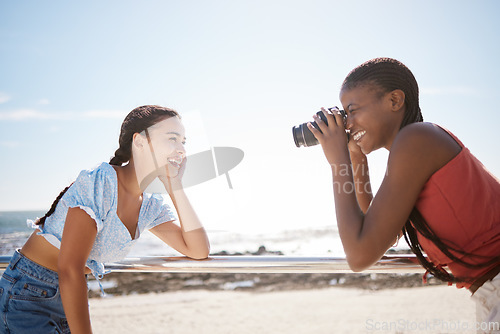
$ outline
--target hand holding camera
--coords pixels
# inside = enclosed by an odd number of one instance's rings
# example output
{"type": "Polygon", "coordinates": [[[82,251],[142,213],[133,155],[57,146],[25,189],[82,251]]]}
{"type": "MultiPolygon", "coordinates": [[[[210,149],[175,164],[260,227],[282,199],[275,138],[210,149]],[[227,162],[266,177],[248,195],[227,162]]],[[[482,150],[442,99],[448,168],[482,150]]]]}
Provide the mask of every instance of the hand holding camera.
{"type": "Polygon", "coordinates": [[[345,129],[347,117],[345,111],[335,107],[327,109],[323,108],[313,116],[315,121],[306,123],[293,127],[293,134],[295,143],[297,147],[304,146],[306,147],[315,145],[319,143],[321,144],[325,155],[330,165],[335,164],[342,155],[343,152],[349,155],[347,148],[349,137],[349,133],[345,129]]]}
{"type": "MultiPolygon", "coordinates": [[[[322,111],[318,111],[315,116],[317,121],[311,123],[307,122],[293,127],[293,136],[295,144],[298,148],[302,146],[307,147],[317,145],[319,141],[308,126],[308,123],[313,126],[313,130],[316,129],[319,133],[323,134],[323,132],[318,124],[324,123],[328,127],[328,120],[326,114],[333,115],[337,114],[339,118],[340,117],[345,129],[346,124],[347,116],[346,112],[336,107],[328,108],[328,110],[322,108],[322,111]]],[[[335,123],[333,124],[338,124],[335,115],[333,118],[335,123]]],[[[349,140],[349,134],[346,130],[347,137],[349,140]]]]}

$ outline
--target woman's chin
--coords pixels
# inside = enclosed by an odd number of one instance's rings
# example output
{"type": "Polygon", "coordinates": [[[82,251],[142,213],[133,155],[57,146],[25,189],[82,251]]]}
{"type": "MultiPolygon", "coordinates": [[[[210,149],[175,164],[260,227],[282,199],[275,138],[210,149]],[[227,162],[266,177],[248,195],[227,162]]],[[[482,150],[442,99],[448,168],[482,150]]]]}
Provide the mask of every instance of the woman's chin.
{"type": "Polygon", "coordinates": [[[166,170],[165,175],[166,176],[172,178],[177,176],[179,172],[179,169],[173,166],[169,165],[168,166],[166,170]]]}
{"type": "Polygon", "coordinates": [[[365,143],[358,142],[357,144],[359,147],[361,151],[364,155],[368,155],[370,153],[374,151],[373,147],[370,147],[366,145],[363,144],[365,143]]]}

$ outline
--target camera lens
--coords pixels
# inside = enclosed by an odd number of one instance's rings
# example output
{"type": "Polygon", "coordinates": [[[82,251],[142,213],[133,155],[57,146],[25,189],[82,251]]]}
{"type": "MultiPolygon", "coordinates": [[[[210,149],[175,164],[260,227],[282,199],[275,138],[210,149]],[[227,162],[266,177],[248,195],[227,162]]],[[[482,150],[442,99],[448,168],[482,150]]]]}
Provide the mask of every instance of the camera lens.
{"type": "MultiPolygon", "coordinates": [[[[319,143],[307,126],[307,123],[304,123],[297,126],[294,126],[292,130],[293,132],[293,136],[296,146],[298,147],[302,146],[307,147],[316,145],[319,143]]],[[[322,121],[328,124],[327,120],[323,112],[319,111],[316,115],[318,115],[322,121]]],[[[316,122],[312,122],[312,125],[316,128],[321,132],[318,127],[316,122]]]]}
{"type": "MultiPolygon", "coordinates": [[[[296,147],[300,147],[302,146],[307,147],[316,145],[319,143],[307,126],[307,122],[299,125],[292,128],[293,136],[296,147]]],[[[328,125],[326,117],[321,110],[316,113],[320,119],[328,125]]],[[[346,118],[346,114],[344,110],[340,110],[340,114],[341,113],[345,123],[346,118]]],[[[321,130],[317,126],[317,122],[312,122],[312,125],[321,132],[321,130]]],[[[335,108],[329,108],[328,110],[332,111],[335,108]]]]}

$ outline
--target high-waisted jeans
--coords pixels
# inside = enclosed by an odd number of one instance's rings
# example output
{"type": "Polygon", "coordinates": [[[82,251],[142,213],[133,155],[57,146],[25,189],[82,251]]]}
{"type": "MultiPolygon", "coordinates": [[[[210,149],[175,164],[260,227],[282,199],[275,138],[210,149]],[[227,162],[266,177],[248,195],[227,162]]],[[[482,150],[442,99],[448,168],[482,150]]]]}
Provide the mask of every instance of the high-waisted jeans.
{"type": "Polygon", "coordinates": [[[59,290],[58,274],[30,260],[16,250],[0,281],[0,333],[70,333],[63,307],[59,290]]]}

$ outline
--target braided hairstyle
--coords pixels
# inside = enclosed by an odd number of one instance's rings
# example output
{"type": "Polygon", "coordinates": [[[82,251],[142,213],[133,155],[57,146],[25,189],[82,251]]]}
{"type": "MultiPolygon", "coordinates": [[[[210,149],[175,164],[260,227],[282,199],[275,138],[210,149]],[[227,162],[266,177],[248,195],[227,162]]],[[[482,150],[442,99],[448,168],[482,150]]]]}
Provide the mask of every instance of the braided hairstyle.
{"type": "MultiPolygon", "coordinates": [[[[405,95],[405,113],[401,124],[400,129],[411,123],[419,122],[423,122],[423,118],[419,105],[419,93],[417,81],[410,70],[402,63],[394,59],[388,58],[375,58],[364,63],[352,70],[345,79],[342,85],[342,89],[351,89],[365,84],[374,85],[384,93],[399,89],[403,91],[405,95]]],[[[404,237],[410,248],[416,255],[419,261],[424,268],[435,277],[447,282],[465,282],[471,280],[467,278],[454,276],[440,266],[437,266],[428,260],[423,254],[423,250],[419,242],[417,232],[434,243],[440,251],[454,261],[470,268],[483,268],[489,266],[498,261],[498,257],[479,263],[468,262],[456,256],[464,256],[486,259],[484,257],[464,252],[464,251],[451,246],[442,241],[432,230],[415,206],[411,212],[407,221],[402,229],[404,237]]]]}
{"type": "Polygon", "coordinates": [[[394,59],[388,58],[375,58],[364,63],[352,70],[347,76],[342,84],[342,88],[347,90],[365,84],[373,84],[380,89],[383,94],[398,89],[402,90],[405,95],[405,112],[402,123],[400,128],[412,123],[424,121],[419,104],[419,91],[417,82],[411,71],[402,63],[394,59]]]}
{"type": "MultiPolygon", "coordinates": [[[[119,139],[119,147],[115,152],[109,163],[110,165],[121,166],[131,160],[132,153],[132,140],[135,133],[140,133],[155,124],[168,118],[176,116],[180,118],[180,116],[175,110],[168,108],[155,105],[145,105],[133,109],[125,118],[122,124],[119,139]]],[[[72,184],[69,184],[57,197],[45,215],[36,221],[36,225],[43,225],[47,217],[53,214],[59,201],[72,184]]]]}
{"type": "Polygon", "coordinates": [[[122,124],[119,139],[119,147],[115,152],[109,163],[111,165],[120,166],[130,160],[132,153],[132,141],[134,133],[140,133],[150,127],[162,120],[175,116],[180,117],[178,113],[174,110],[169,108],[152,105],[147,105],[138,107],[133,110],[127,115],[122,124]]]}

